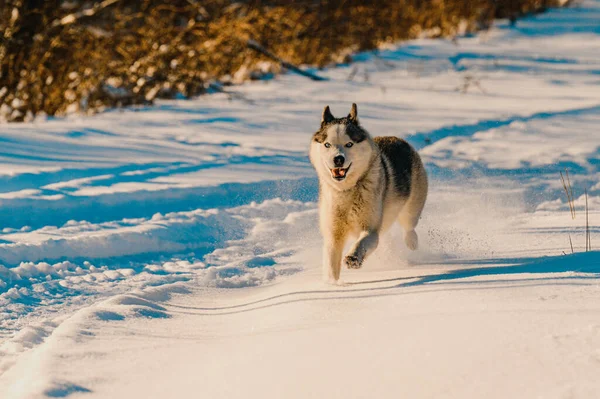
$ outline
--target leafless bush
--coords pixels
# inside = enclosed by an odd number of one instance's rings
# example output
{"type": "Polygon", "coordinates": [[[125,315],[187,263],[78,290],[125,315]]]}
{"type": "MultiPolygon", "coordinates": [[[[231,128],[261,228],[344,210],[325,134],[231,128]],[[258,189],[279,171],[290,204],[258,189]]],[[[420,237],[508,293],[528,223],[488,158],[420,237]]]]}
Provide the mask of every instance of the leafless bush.
{"type": "Polygon", "coordinates": [[[38,114],[63,115],[69,112],[93,112],[108,107],[152,102],[157,97],[192,96],[203,92],[214,79],[237,82],[251,77],[258,63],[267,59],[246,46],[250,38],[263,45],[279,57],[295,64],[326,65],[348,55],[348,48],[354,51],[372,49],[384,42],[415,37],[424,31],[435,31],[441,36],[453,36],[461,24],[472,31],[489,24],[490,19],[542,9],[554,0],[359,0],[336,1],[332,0],[249,0],[237,2],[226,0],[103,0],[6,0],[0,4],[0,120],[17,121],[27,120],[38,114]]]}

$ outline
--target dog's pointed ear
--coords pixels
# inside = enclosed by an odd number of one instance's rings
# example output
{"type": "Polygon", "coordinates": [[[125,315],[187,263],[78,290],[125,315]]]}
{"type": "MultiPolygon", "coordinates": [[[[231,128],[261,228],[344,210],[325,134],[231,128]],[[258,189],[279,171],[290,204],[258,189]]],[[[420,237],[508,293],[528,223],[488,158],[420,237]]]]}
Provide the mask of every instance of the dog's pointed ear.
{"type": "Polygon", "coordinates": [[[353,123],[357,125],[358,125],[359,121],[358,120],[357,107],[356,103],[353,103],[351,107],[351,110],[349,115],[348,116],[349,120],[353,123]]]}
{"type": "Polygon", "coordinates": [[[323,111],[322,115],[322,119],[321,123],[322,125],[330,122],[334,120],[335,119],[330,110],[329,106],[326,106],[323,111]]]}

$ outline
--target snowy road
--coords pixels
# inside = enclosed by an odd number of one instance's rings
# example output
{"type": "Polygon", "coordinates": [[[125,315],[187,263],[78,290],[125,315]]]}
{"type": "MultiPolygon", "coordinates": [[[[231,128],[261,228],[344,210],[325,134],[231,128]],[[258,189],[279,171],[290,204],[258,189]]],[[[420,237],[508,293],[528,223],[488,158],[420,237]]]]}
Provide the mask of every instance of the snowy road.
{"type": "Polygon", "coordinates": [[[327,82],[311,82],[291,74],[234,88],[247,100],[216,94],[188,101],[162,101],[153,107],[106,112],[98,115],[0,126],[0,398],[79,397],[120,398],[143,397],[450,397],[595,398],[600,390],[600,251],[585,252],[583,190],[587,188],[593,248],[600,246],[600,2],[590,0],[570,9],[555,10],[517,23],[515,29],[502,22],[488,32],[455,41],[418,39],[374,54],[359,54],[356,64],[322,71],[327,82]],[[398,227],[392,230],[362,270],[341,272],[346,286],[333,288],[320,282],[320,242],[316,214],[317,182],[306,155],[310,136],[318,127],[322,106],[329,104],[336,115],[347,111],[351,102],[357,102],[362,125],[374,135],[402,136],[419,149],[431,179],[430,197],[418,229],[423,247],[415,253],[406,253],[398,227]],[[559,176],[567,168],[575,196],[576,216],[572,219],[559,176]]]}

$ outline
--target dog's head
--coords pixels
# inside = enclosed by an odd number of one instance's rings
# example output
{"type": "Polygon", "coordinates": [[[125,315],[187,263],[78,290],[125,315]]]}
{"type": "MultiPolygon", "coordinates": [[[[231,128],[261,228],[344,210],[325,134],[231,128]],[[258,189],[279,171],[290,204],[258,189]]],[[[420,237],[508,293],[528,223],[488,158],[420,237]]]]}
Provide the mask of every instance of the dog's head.
{"type": "Polygon", "coordinates": [[[310,153],[311,162],[317,171],[321,180],[327,182],[335,188],[341,190],[347,189],[355,185],[357,181],[366,171],[374,154],[374,147],[373,142],[367,131],[362,128],[359,124],[356,104],[352,104],[351,110],[347,117],[335,118],[327,105],[324,109],[320,128],[312,137],[310,153]]]}

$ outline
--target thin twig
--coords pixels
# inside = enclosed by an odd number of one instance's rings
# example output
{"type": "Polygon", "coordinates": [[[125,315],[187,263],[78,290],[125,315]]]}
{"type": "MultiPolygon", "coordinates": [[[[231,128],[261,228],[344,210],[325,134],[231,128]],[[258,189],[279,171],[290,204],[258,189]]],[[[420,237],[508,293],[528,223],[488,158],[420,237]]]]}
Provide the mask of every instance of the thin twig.
{"type": "Polygon", "coordinates": [[[574,251],[573,246],[570,234],[567,236],[569,236],[569,240],[572,253],[573,255],[574,251]]]}
{"type": "Polygon", "coordinates": [[[486,90],[482,87],[479,79],[474,81],[474,85],[484,94],[487,94],[486,90]]]}
{"type": "Polygon", "coordinates": [[[382,57],[375,53],[373,53],[373,57],[374,63],[378,70],[383,70],[388,69],[394,69],[395,65],[392,63],[382,58],[382,57]],[[384,69],[381,69],[380,66],[386,67],[384,69]]]}
{"type": "Polygon", "coordinates": [[[328,79],[317,75],[307,71],[303,70],[296,66],[282,59],[273,53],[257,42],[251,39],[247,40],[247,46],[252,49],[276,61],[283,67],[287,69],[309,78],[316,81],[324,81],[328,79]]]}
{"type": "MultiPolygon", "coordinates": [[[[567,169],[565,169],[567,180],[569,190],[572,203],[573,201],[574,203],[574,198],[573,191],[571,186],[569,174],[567,169]]],[[[573,202],[573,218],[575,218],[575,207],[573,202]]]]}
{"type": "Polygon", "coordinates": [[[585,235],[586,243],[586,252],[591,251],[591,244],[589,226],[588,204],[588,202],[587,189],[584,190],[585,194],[585,201],[586,221],[586,237],[585,235]]]}
{"type": "Polygon", "coordinates": [[[350,73],[347,78],[347,81],[352,81],[357,73],[358,72],[358,68],[355,64],[352,69],[350,73]]]}
{"type": "Polygon", "coordinates": [[[202,15],[203,18],[208,18],[211,16],[210,15],[204,7],[196,2],[195,0],[187,0],[188,3],[196,8],[198,12],[202,15]]]}
{"type": "Polygon", "coordinates": [[[94,4],[94,6],[90,8],[74,13],[69,14],[62,18],[58,20],[54,20],[51,25],[51,27],[64,26],[72,24],[78,20],[85,17],[90,17],[94,15],[99,11],[111,5],[116,3],[121,0],[106,0],[102,2],[94,4]]]}
{"type": "Polygon", "coordinates": [[[565,183],[564,177],[562,171],[560,171],[561,182],[564,190],[567,196],[568,201],[570,209],[571,215],[572,217],[572,212],[570,200],[570,196],[565,183]]]}
{"type": "Polygon", "coordinates": [[[572,219],[575,219],[575,210],[573,202],[572,192],[572,188],[570,191],[569,188],[571,187],[569,178],[568,177],[568,170],[567,173],[567,181],[569,181],[568,187],[562,172],[562,170],[560,173],[562,185],[565,192],[567,196],[569,206],[572,219]]]}
{"type": "Polygon", "coordinates": [[[255,104],[254,100],[251,99],[238,92],[230,91],[228,91],[224,89],[219,85],[214,83],[208,83],[206,87],[213,90],[224,94],[227,95],[229,100],[236,99],[240,100],[249,104],[255,104]]]}

